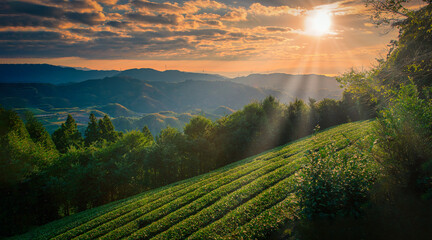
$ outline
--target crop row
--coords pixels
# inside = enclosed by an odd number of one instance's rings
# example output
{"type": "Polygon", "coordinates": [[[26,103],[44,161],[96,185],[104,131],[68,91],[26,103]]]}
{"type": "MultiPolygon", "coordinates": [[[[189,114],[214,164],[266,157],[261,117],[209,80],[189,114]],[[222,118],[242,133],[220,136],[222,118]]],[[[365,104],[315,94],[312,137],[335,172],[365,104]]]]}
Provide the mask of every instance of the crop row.
{"type": "Polygon", "coordinates": [[[164,205],[149,204],[142,207],[129,214],[114,220],[99,227],[83,235],[81,239],[89,239],[100,236],[110,230],[115,229],[103,238],[113,239],[117,239],[135,231],[146,222],[151,222],[156,220],[195,200],[216,189],[237,179],[249,174],[263,166],[260,164],[256,164],[234,172],[223,177],[221,177],[201,186],[193,191],[181,196],[164,196],[172,201],[164,201],[164,205]]]}
{"type": "MultiPolygon", "coordinates": [[[[241,218],[245,218],[246,213],[239,213],[233,222],[228,218],[227,222],[223,225],[215,226],[216,231],[210,232],[205,229],[202,230],[207,232],[200,236],[206,236],[207,239],[215,238],[213,239],[258,239],[267,238],[268,234],[279,228],[290,220],[293,220],[297,206],[294,195],[292,193],[284,199],[270,208],[264,211],[249,221],[250,222],[243,221],[244,225],[237,224],[241,218]],[[233,230],[233,225],[237,226],[237,228],[233,230]]],[[[350,146],[340,151],[349,152],[354,148],[350,146]]],[[[255,204],[250,205],[252,209],[256,209],[255,204]]],[[[268,195],[267,199],[272,197],[272,195],[268,195]]]]}
{"type": "MultiPolygon", "coordinates": [[[[239,206],[250,199],[256,196],[264,190],[272,186],[293,174],[301,165],[301,161],[292,161],[292,162],[281,167],[271,173],[258,178],[249,184],[226,196],[214,204],[207,208],[175,225],[166,231],[158,235],[153,239],[182,239],[222,217],[232,210],[239,206]]],[[[136,240],[141,235],[139,231],[131,238],[136,240]]]]}
{"type": "MultiPolygon", "coordinates": [[[[270,174],[277,169],[281,167],[284,163],[281,158],[279,161],[272,164],[268,164],[256,171],[226,185],[206,194],[206,195],[199,199],[177,210],[166,216],[135,233],[131,238],[133,238],[138,235],[147,238],[152,236],[168,228],[174,224],[212,204],[224,196],[228,195],[235,190],[248,184],[261,176],[270,174]]],[[[147,216],[143,216],[142,220],[150,221],[153,219],[147,216]]]]}
{"type": "Polygon", "coordinates": [[[232,211],[227,214],[222,218],[214,222],[205,228],[201,229],[189,237],[189,239],[217,239],[234,231],[237,227],[241,226],[257,216],[257,215],[283,200],[293,191],[295,186],[294,181],[294,174],[275,185],[269,188],[254,198],[232,211]]]}
{"type": "Polygon", "coordinates": [[[268,234],[273,232],[278,229],[289,220],[293,220],[294,218],[297,204],[295,199],[294,194],[292,194],[277,204],[263,212],[249,222],[230,233],[218,239],[227,239],[231,240],[236,239],[264,239],[268,237],[268,234]]]}
{"type": "MultiPolygon", "coordinates": [[[[89,231],[92,229],[112,220],[126,215],[130,217],[133,216],[134,211],[141,208],[149,205],[157,208],[189,192],[194,190],[207,183],[207,182],[211,182],[220,177],[219,175],[224,174],[224,170],[218,174],[210,174],[204,177],[201,181],[187,182],[176,186],[172,188],[164,188],[164,191],[159,191],[153,194],[149,194],[142,198],[109,212],[92,219],[92,220],[85,223],[58,236],[53,239],[71,239],[89,231]]],[[[235,168],[227,171],[227,173],[239,171],[235,168]]],[[[245,168],[247,164],[238,166],[238,168],[245,168]]]]}
{"type": "Polygon", "coordinates": [[[128,198],[117,201],[101,206],[82,212],[71,215],[64,218],[60,220],[52,222],[43,226],[39,228],[34,231],[24,235],[18,236],[18,239],[48,239],[56,236],[81,225],[95,218],[125,206],[135,203],[141,199],[163,191],[168,191],[172,192],[183,188],[191,183],[179,182],[174,184],[173,184],[157,189],[141,193],[128,198]]]}

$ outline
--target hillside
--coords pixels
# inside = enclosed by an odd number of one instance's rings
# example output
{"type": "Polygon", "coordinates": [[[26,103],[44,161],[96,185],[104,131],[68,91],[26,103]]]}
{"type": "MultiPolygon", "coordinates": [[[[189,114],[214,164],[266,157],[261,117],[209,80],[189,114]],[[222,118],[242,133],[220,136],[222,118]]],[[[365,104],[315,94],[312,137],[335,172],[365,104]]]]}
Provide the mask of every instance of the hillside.
{"type": "Polygon", "coordinates": [[[148,68],[134,69],[130,69],[122,71],[110,70],[85,70],[69,67],[57,66],[46,64],[0,64],[0,83],[41,83],[60,84],[76,82],[80,82],[91,79],[95,79],[118,76],[119,77],[130,77],[142,80],[150,81],[171,82],[180,82],[188,80],[217,81],[227,80],[227,78],[220,75],[188,72],[184,72],[175,70],[160,71],[148,68]]]}
{"type": "Polygon", "coordinates": [[[27,234],[16,237],[16,239],[121,239],[229,239],[244,239],[265,238],[272,232],[288,221],[293,218],[292,212],[296,207],[296,202],[293,198],[294,175],[302,166],[306,162],[305,153],[334,142],[341,151],[350,151],[350,144],[358,138],[363,138],[370,129],[370,121],[363,121],[341,125],[252,157],[243,160],[206,174],[150,191],[119,201],[73,215],[35,229],[27,234]]]}
{"type": "Polygon", "coordinates": [[[117,103],[132,111],[140,113],[151,113],[165,111],[185,112],[194,109],[213,110],[222,105],[234,109],[238,109],[254,100],[261,100],[271,94],[285,103],[292,99],[276,90],[265,90],[227,81],[186,81],[178,83],[154,82],[148,82],[127,77],[111,77],[109,78],[99,79],[64,85],[33,83],[28,84],[8,83],[0,84],[0,104],[8,108],[22,108],[26,107],[45,108],[65,108],[76,107],[83,108],[117,103]]]}
{"type": "Polygon", "coordinates": [[[188,80],[214,81],[223,81],[228,79],[228,78],[215,74],[207,74],[201,73],[185,72],[176,70],[172,70],[160,71],[148,68],[143,68],[139,69],[131,69],[123,71],[115,76],[125,76],[147,81],[170,82],[180,82],[188,80]]]}
{"type": "Polygon", "coordinates": [[[309,74],[301,75],[296,75],[281,73],[273,73],[271,74],[252,74],[247,76],[234,78],[231,81],[255,87],[270,89],[277,89],[290,96],[292,96],[306,100],[309,98],[321,99],[325,98],[340,99],[343,90],[340,88],[340,84],[336,81],[334,77],[330,77],[322,75],[309,74]]]}
{"type": "Polygon", "coordinates": [[[46,83],[58,85],[60,84],[77,83],[92,79],[100,79],[108,77],[128,78],[132,78],[153,83],[157,82],[168,83],[180,83],[188,80],[201,81],[227,81],[239,83],[257,88],[262,88],[280,91],[292,98],[296,97],[306,100],[310,97],[315,99],[330,98],[338,99],[341,96],[342,90],[335,78],[322,75],[317,75],[311,74],[307,75],[295,75],[282,73],[262,74],[251,74],[247,76],[232,78],[225,77],[217,74],[211,74],[188,72],[173,70],[160,71],[150,68],[130,69],[122,71],[108,70],[110,71],[94,70],[84,70],[68,67],[56,66],[45,64],[0,64],[0,83],[46,83]]]}
{"type": "Polygon", "coordinates": [[[102,78],[116,75],[119,71],[111,70],[107,71],[99,70],[80,70],[70,67],[57,66],[46,64],[0,64],[0,83],[45,83],[58,84],[84,81],[89,79],[102,78]]]}

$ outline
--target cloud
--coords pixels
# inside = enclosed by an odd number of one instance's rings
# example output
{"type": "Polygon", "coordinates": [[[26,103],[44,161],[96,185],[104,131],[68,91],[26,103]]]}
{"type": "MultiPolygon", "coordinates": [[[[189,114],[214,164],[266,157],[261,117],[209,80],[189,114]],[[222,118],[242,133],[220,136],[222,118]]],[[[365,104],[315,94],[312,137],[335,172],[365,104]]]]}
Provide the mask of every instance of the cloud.
{"type": "Polygon", "coordinates": [[[89,37],[95,37],[102,38],[111,37],[115,37],[119,36],[119,34],[115,32],[107,31],[94,31],[90,29],[83,28],[80,28],[76,29],[67,29],[72,33],[77,34],[89,37]]]}
{"type": "MultiPolygon", "coordinates": [[[[91,0],[45,0],[44,3],[58,7],[66,10],[80,12],[88,12],[103,11],[103,7],[97,2],[99,1],[91,0]]],[[[112,2],[109,0],[107,1],[102,1],[106,3],[112,2]]]]}
{"type": "Polygon", "coordinates": [[[192,1],[187,1],[183,4],[186,6],[194,6],[201,9],[216,9],[227,8],[227,6],[225,4],[218,1],[208,0],[190,0],[192,1]]]}
{"type": "Polygon", "coordinates": [[[216,20],[204,20],[206,21],[202,21],[201,23],[212,26],[221,26],[224,24],[220,21],[216,20]]]}
{"type": "Polygon", "coordinates": [[[287,14],[297,16],[304,12],[304,9],[298,8],[292,8],[288,6],[265,6],[259,3],[255,3],[250,6],[249,11],[250,13],[258,15],[275,16],[287,14]]]}
{"type": "Polygon", "coordinates": [[[126,21],[108,21],[110,22],[107,22],[104,24],[115,28],[125,28],[129,27],[130,22],[126,21]]]}
{"type": "Polygon", "coordinates": [[[4,15],[0,15],[0,26],[7,27],[40,27],[53,28],[57,28],[60,26],[60,22],[57,20],[42,18],[29,15],[14,15],[10,16],[4,15]]]}
{"type": "Polygon", "coordinates": [[[101,2],[103,4],[111,6],[116,4],[118,1],[119,0],[99,0],[99,2],[101,2]]]}
{"type": "Polygon", "coordinates": [[[47,40],[47,41],[63,39],[64,38],[63,34],[56,32],[35,31],[21,31],[17,32],[13,31],[0,31],[0,40],[18,40],[22,41],[23,40],[47,40]]]}
{"type": "MultiPolygon", "coordinates": [[[[335,32],[351,41],[346,44],[351,47],[359,44],[360,38],[364,45],[373,44],[375,37],[366,30],[370,29],[365,16],[359,12],[360,4],[351,0],[243,0],[239,1],[217,0],[33,0],[5,1],[0,0],[0,41],[0,57],[20,58],[25,57],[43,58],[52,57],[76,57],[92,59],[214,59],[225,60],[255,58],[286,58],[286,56],[301,56],[302,49],[316,49],[311,40],[299,34],[303,28],[304,12],[320,8],[330,9],[333,14],[335,32]],[[317,3],[326,4],[317,7],[317,3]]],[[[341,44],[342,40],[334,38],[330,40],[341,44]]],[[[323,38],[323,43],[329,39],[323,38]]]]}
{"type": "Polygon", "coordinates": [[[235,22],[240,21],[245,21],[247,18],[247,12],[243,9],[236,9],[229,12],[228,12],[220,18],[222,20],[235,22]]]}
{"type": "Polygon", "coordinates": [[[289,28],[277,27],[266,27],[265,29],[270,32],[285,32],[293,30],[289,28]]]}
{"type": "Polygon", "coordinates": [[[42,5],[30,3],[28,2],[22,2],[16,1],[14,2],[8,2],[0,3],[0,14],[26,14],[43,17],[50,18],[60,18],[64,15],[64,11],[60,8],[42,5]]]}
{"type": "MultiPolygon", "coordinates": [[[[17,15],[21,17],[21,23],[27,23],[32,24],[31,21],[33,21],[34,25],[38,22],[47,24],[42,19],[36,20],[36,18],[31,18],[27,15],[34,16],[44,18],[48,18],[85,24],[92,26],[102,23],[105,19],[104,13],[98,12],[80,12],[66,11],[62,9],[62,8],[25,2],[16,1],[14,2],[9,2],[0,4],[0,16],[8,15],[16,20],[20,20],[16,17],[17,15]]],[[[89,6],[86,1],[75,1],[69,2],[68,0],[67,4],[84,8],[89,6]]],[[[50,1],[62,4],[65,2],[60,0],[58,1],[50,1]]]]}
{"type": "Polygon", "coordinates": [[[181,9],[177,6],[172,4],[166,3],[159,3],[147,1],[139,0],[134,0],[130,3],[134,6],[139,8],[143,8],[152,11],[161,11],[165,10],[174,11],[178,11],[181,9]]]}
{"type": "Polygon", "coordinates": [[[67,12],[65,15],[69,20],[73,22],[85,24],[91,26],[98,25],[105,21],[105,15],[102,13],[85,13],[71,12],[67,12]]]}
{"type": "Polygon", "coordinates": [[[128,13],[124,16],[130,20],[146,23],[153,24],[173,25],[177,25],[182,21],[182,17],[180,15],[172,14],[170,14],[148,15],[139,13],[128,13]]]}

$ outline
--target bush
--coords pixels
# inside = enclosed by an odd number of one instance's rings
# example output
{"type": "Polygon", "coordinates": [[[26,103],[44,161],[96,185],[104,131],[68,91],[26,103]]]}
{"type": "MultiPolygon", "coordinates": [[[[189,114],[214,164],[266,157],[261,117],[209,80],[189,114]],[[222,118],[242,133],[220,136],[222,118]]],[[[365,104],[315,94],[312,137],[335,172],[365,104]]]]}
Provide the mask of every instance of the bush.
{"type": "MultiPolygon", "coordinates": [[[[423,193],[431,189],[432,157],[432,101],[429,99],[423,99],[419,97],[418,91],[415,85],[412,84],[403,86],[397,92],[391,92],[392,96],[390,99],[389,106],[381,112],[374,129],[377,139],[378,147],[375,154],[377,162],[381,164],[386,175],[390,180],[391,186],[401,190],[417,194],[423,193]]],[[[429,94],[425,93],[426,97],[429,94]]]]}
{"type": "Polygon", "coordinates": [[[310,163],[298,173],[297,196],[300,204],[301,214],[308,219],[314,219],[322,217],[351,216],[358,217],[362,210],[362,206],[368,199],[369,191],[376,178],[377,174],[375,166],[372,162],[369,155],[371,148],[365,149],[359,145],[355,146],[339,151],[335,144],[330,145],[319,149],[315,152],[310,152],[307,157],[310,163]]]}

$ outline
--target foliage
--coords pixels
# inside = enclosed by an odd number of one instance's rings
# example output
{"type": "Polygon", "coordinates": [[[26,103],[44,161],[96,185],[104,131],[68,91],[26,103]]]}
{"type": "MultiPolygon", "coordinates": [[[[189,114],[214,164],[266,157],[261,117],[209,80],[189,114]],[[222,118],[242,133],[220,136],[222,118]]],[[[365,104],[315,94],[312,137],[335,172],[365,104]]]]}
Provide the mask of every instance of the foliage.
{"type": "Polygon", "coordinates": [[[92,112],[89,117],[89,120],[88,125],[85,131],[85,146],[88,146],[95,142],[99,141],[101,138],[101,129],[100,129],[95,116],[92,112]]]}
{"type": "MultiPolygon", "coordinates": [[[[309,219],[313,219],[321,217],[350,216],[359,217],[362,209],[362,205],[368,200],[369,191],[377,176],[376,169],[373,169],[372,161],[367,151],[358,147],[351,148],[348,150],[340,150],[333,144],[329,145],[308,154],[308,165],[303,168],[298,174],[298,189],[296,193],[301,209],[301,214],[309,219]]],[[[351,144],[348,139],[346,144],[351,144]]]]}
{"type": "Polygon", "coordinates": [[[80,133],[77,128],[77,125],[75,121],[71,115],[69,114],[67,118],[65,123],[62,124],[60,128],[53,133],[52,138],[59,152],[64,153],[66,153],[68,148],[71,147],[80,147],[82,144],[82,137],[80,133]]]}
{"type": "MultiPolygon", "coordinates": [[[[47,207],[44,203],[40,201],[40,196],[44,195],[45,191],[38,182],[33,180],[38,178],[53,161],[58,156],[58,152],[43,143],[43,132],[39,132],[42,142],[35,142],[30,136],[24,124],[17,114],[13,111],[0,108],[0,194],[2,197],[0,200],[1,211],[0,212],[0,235],[7,233],[20,231],[23,227],[35,221],[41,220],[51,213],[50,211],[40,211],[35,204],[42,208],[47,207]],[[38,191],[33,190],[38,188],[38,191]],[[20,223],[20,225],[15,224],[20,223]]],[[[37,126],[37,122],[28,129],[35,130],[32,126],[37,126]]]]}
{"type": "Polygon", "coordinates": [[[144,129],[143,127],[142,132],[144,135],[145,136],[150,139],[154,139],[154,138],[148,127],[149,126],[144,126],[144,129]]]}
{"type": "Polygon", "coordinates": [[[428,189],[432,189],[431,183],[432,171],[432,102],[430,98],[426,99],[420,98],[416,85],[411,85],[401,86],[400,90],[391,92],[392,96],[388,107],[381,112],[375,127],[375,133],[377,136],[378,148],[376,154],[376,159],[382,166],[385,172],[394,182],[393,186],[406,190],[421,193],[428,189]]]}
{"type": "Polygon", "coordinates": [[[406,3],[411,1],[409,0],[365,0],[366,6],[372,9],[372,19],[377,25],[386,24],[396,25],[402,21],[401,18],[405,17],[406,18],[413,12],[403,5],[406,3]]]}
{"type": "Polygon", "coordinates": [[[118,139],[119,135],[119,133],[115,131],[114,127],[108,115],[104,115],[104,117],[98,121],[98,126],[100,133],[100,138],[105,140],[109,142],[114,142],[118,139]]]}
{"type": "Polygon", "coordinates": [[[400,4],[409,1],[371,0],[373,9],[381,14],[403,12],[405,16],[401,19],[397,19],[399,31],[400,31],[398,41],[392,41],[392,47],[389,52],[387,58],[378,60],[378,66],[369,71],[359,71],[351,70],[339,77],[337,79],[347,91],[361,97],[369,96],[370,99],[377,102],[386,104],[388,100],[385,95],[385,91],[398,89],[401,84],[408,84],[412,81],[420,88],[431,86],[432,66],[432,33],[432,5],[430,1],[424,1],[428,3],[418,10],[411,10],[400,4]]]}
{"type": "Polygon", "coordinates": [[[27,111],[29,112],[26,112],[25,120],[26,120],[25,126],[31,138],[35,143],[39,143],[44,147],[47,149],[55,149],[55,145],[51,138],[49,134],[43,126],[36,118],[33,114],[34,113],[27,111]]]}
{"type": "Polygon", "coordinates": [[[188,124],[184,127],[184,132],[185,134],[193,139],[201,138],[205,137],[205,135],[207,131],[211,126],[212,128],[212,123],[210,119],[208,119],[203,116],[197,116],[192,118],[188,124]]]}

